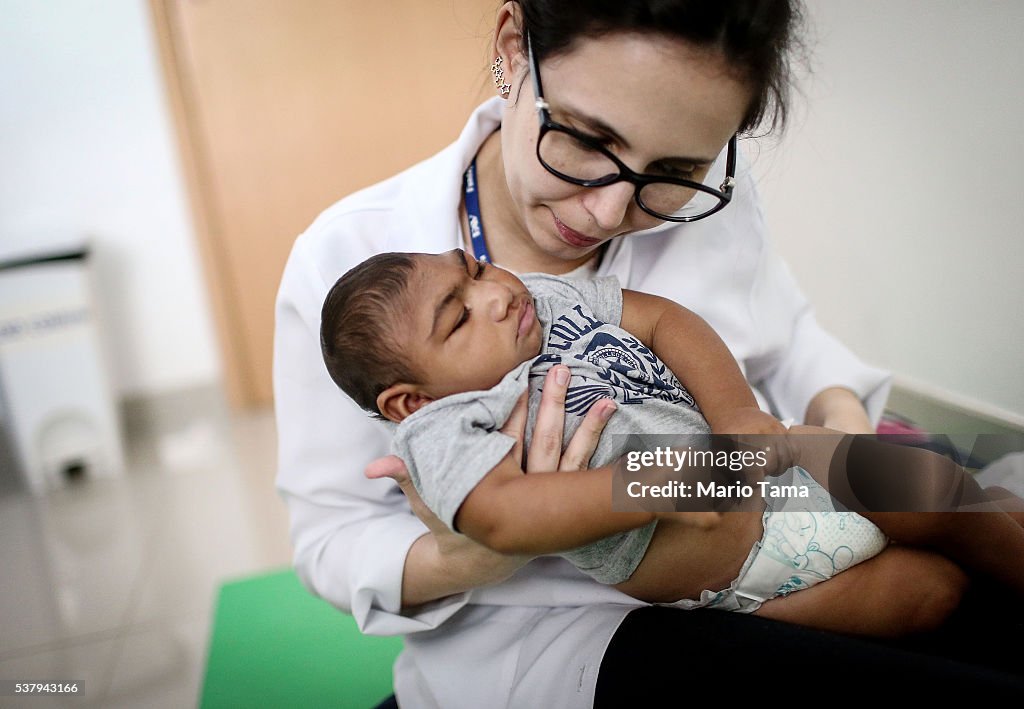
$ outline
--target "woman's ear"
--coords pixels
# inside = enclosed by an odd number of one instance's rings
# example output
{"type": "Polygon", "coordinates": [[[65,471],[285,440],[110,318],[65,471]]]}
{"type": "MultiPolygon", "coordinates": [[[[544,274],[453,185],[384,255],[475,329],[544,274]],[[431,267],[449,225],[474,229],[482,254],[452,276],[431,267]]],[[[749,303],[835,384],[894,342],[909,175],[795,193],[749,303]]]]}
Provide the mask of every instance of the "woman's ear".
{"type": "Polygon", "coordinates": [[[526,58],[523,50],[524,42],[522,34],[522,15],[520,6],[518,2],[506,2],[499,10],[497,15],[495,29],[493,53],[492,59],[496,57],[502,57],[504,66],[506,70],[505,83],[513,84],[514,75],[526,68],[526,58]]]}
{"type": "Polygon", "coordinates": [[[423,406],[433,401],[433,398],[421,392],[416,385],[399,383],[389,387],[379,394],[376,401],[378,409],[384,417],[395,423],[399,423],[423,406]]]}

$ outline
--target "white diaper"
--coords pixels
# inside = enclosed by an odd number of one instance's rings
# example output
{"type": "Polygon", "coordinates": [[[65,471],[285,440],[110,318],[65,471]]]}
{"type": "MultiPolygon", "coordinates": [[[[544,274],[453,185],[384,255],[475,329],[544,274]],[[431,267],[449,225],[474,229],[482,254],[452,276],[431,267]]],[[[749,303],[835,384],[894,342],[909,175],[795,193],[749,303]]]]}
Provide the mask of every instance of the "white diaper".
{"type": "Polygon", "coordinates": [[[780,477],[779,484],[807,485],[811,497],[771,500],[762,517],[764,531],[761,540],[755,543],[735,580],[729,587],[720,591],[704,591],[698,600],[684,599],[668,605],[690,609],[705,607],[749,613],[758,609],[764,601],[810,587],[880,553],[889,540],[876,525],[856,513],[835,511],[828,493],[815,482],[807,472],[800,468],[793,468],[780,477]]]}

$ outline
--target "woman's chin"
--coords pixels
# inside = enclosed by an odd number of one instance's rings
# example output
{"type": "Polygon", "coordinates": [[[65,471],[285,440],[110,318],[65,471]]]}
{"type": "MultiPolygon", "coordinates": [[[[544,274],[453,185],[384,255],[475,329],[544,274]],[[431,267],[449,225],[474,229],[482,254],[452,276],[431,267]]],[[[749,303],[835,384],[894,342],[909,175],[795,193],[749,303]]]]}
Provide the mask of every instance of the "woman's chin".
{"type": "Polygon", "coordinates": [[[562,239],[557,233],[551,234],[545,234],[542,243],[536,238],[535,242],[545,255],[562,262],[571,262],[584,260],[595,252],[601,246],[601,242],[592,245],[582,246],[571,244],[562,239]]]}

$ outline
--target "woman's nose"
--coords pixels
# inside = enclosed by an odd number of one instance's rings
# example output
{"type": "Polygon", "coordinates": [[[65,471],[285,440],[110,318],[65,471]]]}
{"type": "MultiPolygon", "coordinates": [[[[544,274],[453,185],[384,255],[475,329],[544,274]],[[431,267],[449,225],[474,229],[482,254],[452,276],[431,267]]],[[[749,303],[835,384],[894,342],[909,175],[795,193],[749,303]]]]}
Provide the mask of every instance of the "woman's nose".
{"type": "Polygon", "coordinates": [[[601,229],[607,231],[616,229],[623,223],[634,196],[635,190],[634,186],[628,182],[622,181],[601,187],[585,188],[583,195],[583,204],[601,229]]]}

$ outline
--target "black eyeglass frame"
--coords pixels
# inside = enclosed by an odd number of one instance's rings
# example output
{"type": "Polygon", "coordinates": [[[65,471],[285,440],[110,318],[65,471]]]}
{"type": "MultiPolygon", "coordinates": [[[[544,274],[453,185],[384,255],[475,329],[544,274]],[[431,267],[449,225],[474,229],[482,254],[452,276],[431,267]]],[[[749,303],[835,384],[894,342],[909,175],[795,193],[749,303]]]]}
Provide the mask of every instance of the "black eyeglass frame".
{"type": "Polygon", "coordinates": [[[549,103],[544,99],[539,68],[533,53],[529,33],[526,34],[527,49],[540,127],[536,147],[536,158],[548,172],[565,181],[585,187],[599,187],[625,180],[635,186],[634,201],[643,211],[659,219],[674,222],[688,223],[703,219],[724,209],[731,200],[735,183],[736,157],[738,135],[734,134],[728,142],[725,179],[717,190],[698,182],[667,176],[654,176],[635,172],[599,143],[590,137],[551,119],[549,103]],[[540,149],[544,136],[551,131],[562,132],[608,158],[619,170],[618,174],[591,180],[582,179],[561,173],[542,158],[540,149]],[[712,195],[719,200],[718,205],[702,214],[689,216],[670,216],[655,211],[647,207],[641,198],[641,191],[647,184],[665,183],[683,186],[712,195]]]}

